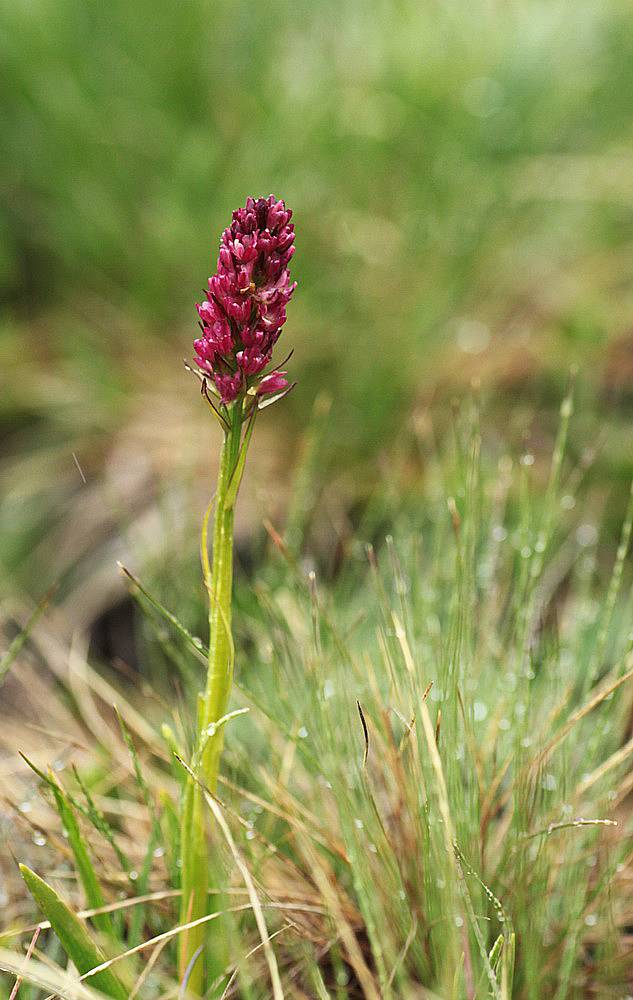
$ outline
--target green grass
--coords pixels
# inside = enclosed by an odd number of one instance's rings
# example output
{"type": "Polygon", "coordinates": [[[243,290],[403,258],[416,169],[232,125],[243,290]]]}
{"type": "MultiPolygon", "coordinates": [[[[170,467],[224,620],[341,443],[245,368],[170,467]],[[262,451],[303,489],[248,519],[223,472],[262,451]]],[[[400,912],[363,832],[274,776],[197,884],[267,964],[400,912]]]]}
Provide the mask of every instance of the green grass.
{"type": "MultiPolygon", "coordinates": [[[[572,362],[588,375],[583,409],[609,424],[598,477],[631,479],[630,317],[633,313],[629,141],[633,77],[633,28],[626,0],[521,0],[504,10],[483,1],[381,3],[277,0],[271,5],[197,0],[178,5],[125,0],[36,0],[0,8],[3,158],[0,164],[0,433],[7,488],[0,509],[0,589],[41,593],[71,566],[73,590],[99,559],[113,493],[120,504],[113,459],[135,442],[131,463],[161,473],[165,460],[155,429],[176,423],[186,383],[180,364],[196,329],[193,303],[211,270],[218,232],[247,193],[274,190],[295,209],[298,238],[294,269],[300,288],[290,311],[287,337],[298,387],[279,418],[280,454],[289,446],[287,429],[303,428],[318,392],[329,389],[338,434],[330,439],[326,459],[335,475],[352,467],[355,480],[373,476],[374,455],[390,441],[413,404],[462,391],[474,374],[492,387],[505,426],[508,396],[551,418],[572,362]],[[101,523],[92,523],[90,552],[64,534],[64,513],[81,522],[84,490],[73,452],[91,484],[103,486],[101,523]],[[145,414],[160,407],[161,421],[139,415],[141,399],[145,414]]],[[[147,485],[133,508],[155,500],[147,485]]]]}
{"type": "MultiPolygon", "coordinates": [[[[280,989],[290,998],[621,997],[628,994],[630,906],[631,598],[631,258],[630,111],[633,95],[633,23],[626,0],[419,3],[191,0],[185,4],[35,0],[1,5],[0,322],[0,623],[0,683],[11,709],[0,728],[3,794],[0,834],[62,930],[0,939],[0,962],[10,992],[30,940],[35,949],[18,1000],[77,995],[59,940],[79,964],[121,956],[98,982],[113,996],[137,987],[140,1000],[178,996],[179,797],[194,743],[194,696],[202,685],[207,633],[195,539],[216,443],[181,362],[195,332],[194,300],[213,266],[216,235],[246,194],[276,192],[296,211],[298,284],[285,337],[298,390],[257,428],[248,477],[266,499],[240,498],[235,614],[237,687],[232,698],[216,815],[210,906],[231,904],[208,938],[225,938],[230,965],[219,989],[253,1000],[280,989]],[[115,563],[124,555],[134,573],[126,582],[139,607],[133,641],[101,662],[88,642],[123,591],[115,563]],[[557,413],[571,366],[580,368],[571,434],[557,413]],[[105,899],[109,910],[87,920],[88,936],[67,914],[105,899]],[[473,385],[485,401],[483,433],[473,404],[453,406],[473,385]],[[116,657],[138,659],[138,676],[116,657]]],[[[0,900],[12,929],[28,928],[35,914],[9,851],[2,851],[0,900]]]]}
{"type": "MultiPolygon", "coordinates": [[[[438,451],[429,432],[418,436],[423,481],[394,456],[354,531],[339,530],[343,557],[335,574],[314,570],[305,518],[298,514],[315,479],[312,447],[306,446],[288,545],[271,530],[270,549],[250,577],[239,577],[236,607],[236,688],[230,708],[249,710],[228,720],[218,800],[206,803],[217,814],[217,897],[229,901],[227,994],[253,999],[272,996],[274,980],[285,997],[504,998],[620,997],[628,990],[630,903],[630,725],[633,655],[630,573],[627,560],[632,508],[620,511],[620,550],[603,546],[567,443],[570,403],[565,401],[549,469],[520,451],[511,456],[470,402],[454,417],[452,440],[438,451]]],[[[172,591],[189,594],[177,611],[183,626],[163,614],[159,602],[138,595],[147,612],[145,647],[153,665],[169,665],[151,689],[145,679],[131,685],[86,658],[80,642],[66,655],[47,614],[34,623],[5,680],[16,691],[29,684],[36,650],[58,679],[57,697],[49,700],[52,730],[62,723],[87,750],[58,749],[56,777],[66,789],[62,805],[76,817],[71,842],[63,839],[46,780],[29,813],[22,812],[11,846],[77,910],[84,904],[69,846],[88,873],[96,872],[111,907],[115,941],[91,927],[95,942],[113,959],[140,945],[145,949],[110,967],[131,992],[136,981],[142,1000],[177,996],[178,830],[176,810],[184,772],[169,748],[190,759],[193,710],[188,692],[200,687],[205,654],[186,629],[197,630],[204,614],[201,586],[190,571],[172,591]],[[28,820],[45,832],[46,845],[27,846],[28,820]],[[141,886],[152,898],[128,908],[141,886]],[[80,762],[81,786],[68,768],[73,758],[80,762]]],[[[15,888],[7,912],[15,930],[29,925],[24,893],[15,888]]],[[[21,803],[31,777],[17,764],[8,785],[8,798],[21,803]]],[[[43,931],[37,951],[60,964],[53,934],[43,931]]],[[[157,569],[165,592],[176,567],[172,559],[157,569]]],[[[35,760],[43,775],[51,754],[41,743],[35,760]]],[[[0,942],[1,946],[29,943],[30,930],[0,942]]],[[[43,996],[23,984],[20,998],[43,996]]]]}

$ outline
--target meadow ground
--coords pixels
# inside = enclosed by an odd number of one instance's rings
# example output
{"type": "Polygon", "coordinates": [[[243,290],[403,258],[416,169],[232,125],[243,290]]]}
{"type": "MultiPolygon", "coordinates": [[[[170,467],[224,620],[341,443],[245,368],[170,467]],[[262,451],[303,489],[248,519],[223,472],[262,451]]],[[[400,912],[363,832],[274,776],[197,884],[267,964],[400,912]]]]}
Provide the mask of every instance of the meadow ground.
{"type": "MultiPolygon", "coordinates": [[[[285,334],[297,390],[259,420],[237,512],[234,711],[227,725],[220,797],[227,830],[217,845],[219,926],[226,995],[296,997],[624,997],[631,994],[631,577],[629,553],[633,382],[632,169],[633,19],[626,0],[400,3],[361,0],[259,4],[196,0],[183,4],[37,0],[0,6],[3,157],[0,166],[0,476],[1,771],[0,844],[3,968],[22,963],[37,915],[14,862],[25,862],[77,909],[109,907],[87,925],[111,957],[153,942],[111,967],[127,996],[176,997],[179,848],[176,815],[183,772],[172,751],[190,762],[207,632],[196,538],[217,465],[218,436],[182,363],[195,330],[194,301],[215,263],[217,234],[246,194],[276,192],[295,210],[297,289],[285,334]],[[276,935],[268,946],[253,913],[276,935]]],[[[42,929],[18,1000],[80,996],[55,935],[42,929]]]]}

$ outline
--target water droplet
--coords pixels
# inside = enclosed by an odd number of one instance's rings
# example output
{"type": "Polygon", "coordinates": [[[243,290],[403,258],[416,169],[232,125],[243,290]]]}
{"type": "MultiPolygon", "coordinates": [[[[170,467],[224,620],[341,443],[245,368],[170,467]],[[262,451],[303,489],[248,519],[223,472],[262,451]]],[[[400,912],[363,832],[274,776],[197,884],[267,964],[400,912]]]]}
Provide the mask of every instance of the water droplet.
{"type": "Polygon", "coordinates": [[[368,846],[369,851],[374,854],[378,853],[376,845],[374,843],[370,843],[368,846]]]}
{"type": "Polygon", "coordinates": [[[19,808],[22,813],[29,813],[32,809],[32,805],[30,801],[24,801],[20,804],[19,808]]]}
{"type": "Polygon", "coordinates": [[[483,702],[477,701],[474,703],[473,710],[474,720],[478,722],[483,720],[487,717],[488,711],[487,706],[483,702]]]}
{"type": "Polygon", "coordinates": [[[248,829],[246,833],[246,838],[247,840],[251,840],[255,839],[256,835],[255,831],[251,829],[248,829]]]}
{"type": "Polygon", "coordinates": [[[576,501],[574,497],[570,495],[565,495],[561,498],[560,503],[561,507],[565,510],[571,510],[576,506],[576,501]]]}
{"type": "Polygon", "coordinates": [[[504,541],[507,537],[507,530],[501,525],[495,525],[492,530],[492,536],[495,541],[504,541]]]}
{"type": "Polygon", "coordinates": [[[506,718],[502,718],[499,722],[499,726],[500,730],[505,731],[510,730],[511,726],[510,720],[506,718]]]}
{"type": "Polygon", "coordinates": [[[354,823],[357,828],[358,829],[362,829],[364,828],[364,824],[361,818],[354,818],[354,823]]]}
{"type": "Polygon", "coordinates": [[[299,738],[303,739],[307,738],[308,734],[308,729],[304,726],[303,726],[298,730],[298,734],[297,734],[299,738]]]}
{"type": "Polygon", "coordinates": [[[596,914],[588,914],[585,918],[584,922],[587,926],[591,927],[596,926],[597,922],[598,922],[598,918],[596,914]]]}
{"type": "Polygon", "coordinates": [[[491,335],[488,327],[484,324],[476,320],[464,319],[459,324],[456,338],[459,349],[465,353],[475,355],[482,353],[488,347],[491,335]]]}
{"type": "Polygon", "coordinates": [[[131,870],[129,873],[129,880],[133,882],[137,880],[138,880],[138,872],[135,870],[131,870]]]}
{"type": "Polygon", "coordinates": [[[557,786],[557,781],[555,775],[548,773],[543,775],[541,782],[541,786],[544,790],[548,791],[552,791],[556,790],[557,786]]]}
{"type": "Polygon", "coordinates": [[[576,539],[579,545],[586,547],[594,545],[598,538],[598,531],[594,524],[586,523],[578,526],[576,533],[576,539]]]}
{"type": "Polygon", "coordinates": [[[333,681],[330,679],[326,679],[323,686],[323,698],[326,700],[332,697],[335,691],[335,687],[333,681]]]}
{"type": "Polygon", "coordinates": [[[520,549],[520,554],[523,559],[529,559],[532,554],[532,550],[530,546],[526,545],[520,549]]]}
{"type": "Polygon", "coordinates": [[[529,467],[534,465],[535,459],[534,455],[530,453],[525,453],[521,458],[521,465],[526,466],[524,467],[529,467]]]}
{"type": "Polygon", "coordinates": [[[165,855],[165,851],[164,847],[160,846],[154,850],[153,854],[154,858],[160,858],[164,856],[165,855]]]}
{"type": "Polygon", "coordinates": [[[459,928],[463,927],[464,923],[463,918],[459,915],[455,915],[454,920],[455,925],[458,929],[459,928]]]}
{"type": "Polygon", "coordinates": [[[32,836],[32,840],[35,846],[42,847],[46,845],[47,841],[46,837],[42,831],[35,831],[32,836]]]}

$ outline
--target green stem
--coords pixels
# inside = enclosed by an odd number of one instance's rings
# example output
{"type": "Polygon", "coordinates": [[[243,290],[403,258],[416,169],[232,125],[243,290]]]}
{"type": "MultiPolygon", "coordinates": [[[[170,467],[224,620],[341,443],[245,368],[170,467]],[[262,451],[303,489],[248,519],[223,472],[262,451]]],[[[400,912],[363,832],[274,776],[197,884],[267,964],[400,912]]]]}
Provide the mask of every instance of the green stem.
{"type": "Polygon", "coordinates": [[[203,736],[209,728],[226,714],[232,684],[233,666],[233,648],[231,630],[233,559],[234,506],[228,496],[238,470],[242,425],[242,407],[235,403],[230,419],[230,427],[225,436],[220,463],[214,528],[212,582],[206,581],[209,592],[209,650],[207,680],[202,709],[201,736],[204,741],[201,764],[201,777],[212,792],[216,791],[219,760],[223,742],[223,726],[207,739],[203,736]]]}
{"type": "MultiPolygon", "coordinates": [[[[202,560],[209,601],[209,652],[206,688],[199,701],[198,722],[199,733],[194,765],[202,781],[212,792],[216,791],[219,764],[223,743],[224,726],[220,725],[214,733],[212,726],[226,714],[231,690],[233,670],[233,646],[231,632],[231,610],[232,600],[234,501],[238,477],[243,467],[240,456],[243,415],[242,403],[236,403],[226,413],[230,428],[225,433],[220,460],[214,522],[212,567],[209,566],[207,551],[207,513],[202,528],[202,560]]],[[[214,865],[207,846],[207,812],[199,785],[190,778],[186,785],[181,818],[181,923],[188,923],[205,915],[209,910],[208,894],[210,865],[219,873],[219,866],[214,865]]],[[[202,949],[188,976],[188,996],[203,996],[205,981],[204,945],[210,935],[209,927],[202,925],[180,934],[179,973],[181,982],[197,951],[202,949]]],[[[210,979],[225,966],[223,944],[219,939],[222,921],[213,924],[217,947],[211,957],[210,979]]]]}

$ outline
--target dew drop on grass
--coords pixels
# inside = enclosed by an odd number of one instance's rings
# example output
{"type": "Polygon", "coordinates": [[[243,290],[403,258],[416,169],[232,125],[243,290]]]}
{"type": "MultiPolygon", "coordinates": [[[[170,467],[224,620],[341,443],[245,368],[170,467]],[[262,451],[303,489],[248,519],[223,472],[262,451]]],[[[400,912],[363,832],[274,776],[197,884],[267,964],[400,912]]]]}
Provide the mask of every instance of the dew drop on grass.
{"type": "Polygon", "coordinates": [[[138,878],[138,872],[135,870],[131,870],[129,873],[129,880],[133,882],[137,880],[138,878]]]}
{"type": "Polygon", "coordinates": [[[378,852],[376,845],[374,843],[370,843],[368,846],[369,851],[374,854],[377,854],[378,852]]]}
{"type": "Polygon", "coordinates": [[[246,833],[246,838],[247,840],[251,840],[255,839],[256,834],[254,830],[253,829],[249,829],[246,833]]]}
{"type": "Polygon", "coordinates": [[[571,510],[575,507],[576,503],[575,498],[571,495],[565,495],[561,497],[560,504],[561,508],[565,510],[571,510]]]}
{"type": "Polygon", "coordinates": [[[501,525],[495,525],[492,530],[492,536],[494,540],[499,542],[504,541],[507,537],[507,530],[501,525]]]}
{"type": "Polygon", "coordinates": [[[594,545],[598,538],[598,533],[597,528],[592,524],[586,523],[579,526],[576,532],[576,537],[578,544],[584,547],[588,547],[594,545]]]}
{"type": "Polygon", "coordinates": [[[598,919],[596,914],[588,914],[585,918],[584,922],[587,926],[592,927],[597,925],[598,919]]]}
{"type": "Polygon", "coordinates": [[[165,853],[165,851],[164,847],[160,846],[155,849],[153,853],[153,857],[158,859],[159,858],[163,857],[165,853]]]}
{"type": "Polygon", "coordinates": [[[32,840],[35,846],[42,847],[46,845],[47,839],[45,835],[40,831],[35,831],[32,836],[32,840]]]}
{"type": "Polygon", "coordinates": [[[529,559],[532,554],[532,550],[530,546],[525,545],[520,549],[520,554],[523,559],[529,559]]]}
{"type": "Polygon", "coordinates": [[[557,783],[555,775],[548,773],[543,775],[541,782],[541,786],[544,790],[549,791],[554,791],[557,787],[557,783]]]}
{"type": "Polygon", "coordinates": [[[306,727],[302,726],[298,731],[297,735],[300,739],[304,739],[308,737],[308,731],[306,727]]]}
{"type": "Polygon", "coordinates": [[[326,700],[332,697],[335,691],[335,687],[333,681],[330,679],[326,679],[323,685],[323,698],[326,700]]]}
{"type": "Polygon", "coordinates": [[[506,731],[510,730],[511,726],[510,720],[506,718],[502,718],[499,722],[499,730],[506,731]]]}
{"type": "Polygon", "coordinates": [[[525,467],[530,467],[534,465],[535,459],[534,455],[530,453],[527,453],[522,456],[520,460],[521,464],[525,467]]]}
{"type": "Polygon", "coordinates": [[[455,926],[458,928],[462,928],[464,924],[463,918],[459,915],[455,915],[454,920],[455,926]]]}
{"type": "Polygon", "coordinates": [[[24,801],[19,805],[20,812],[25,813],[29,813],[32,808],[32,803],[28,801],[24,801]]]}
{"type": "Polygon", "coordinates": [[[354,821],[355,826],[359,829],[359,830],[364,828],[364,824],[361,818],[355,818],[354,821]]]}
{"type": "Polygon", "coordinates": [[[473,710],[474,720],[477,722],[483,721],[487,717],[488,709],[484,702],[477,701],[474,703],[473,710]]]}

